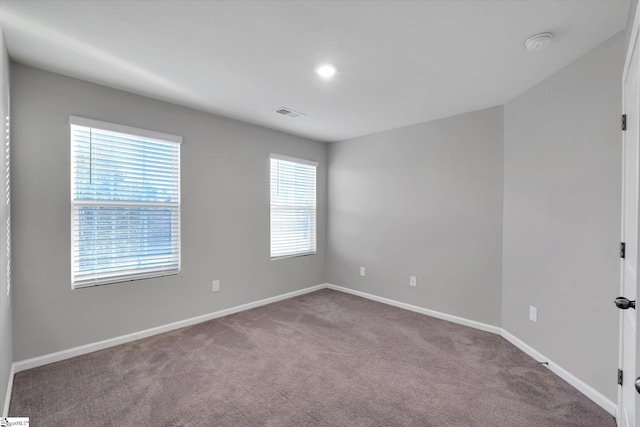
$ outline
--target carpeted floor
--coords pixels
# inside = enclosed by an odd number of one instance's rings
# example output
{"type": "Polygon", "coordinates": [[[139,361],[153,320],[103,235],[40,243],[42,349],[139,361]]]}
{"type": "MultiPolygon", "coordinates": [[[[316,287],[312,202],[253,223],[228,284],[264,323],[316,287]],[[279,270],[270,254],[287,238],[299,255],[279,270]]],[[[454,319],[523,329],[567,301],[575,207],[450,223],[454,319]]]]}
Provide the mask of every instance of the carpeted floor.
{"type": "Polygon", "coordinates": [[[554,426],[615,426],[614,418],[547,369],[498,336],[335,291],[325,290],[16,374],[9,415],[30,417],[32,426],[297,426],[554,426]]]}

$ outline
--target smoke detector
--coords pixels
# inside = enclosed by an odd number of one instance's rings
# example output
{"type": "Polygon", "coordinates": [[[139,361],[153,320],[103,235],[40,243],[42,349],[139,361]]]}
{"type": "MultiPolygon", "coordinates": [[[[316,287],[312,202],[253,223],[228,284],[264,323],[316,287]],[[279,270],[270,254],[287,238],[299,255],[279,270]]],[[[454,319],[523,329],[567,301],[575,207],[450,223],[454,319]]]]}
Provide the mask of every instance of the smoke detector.
{"type": "Polygon", "coordinates": [[[275,113],[292,118],[296,118],[300,117],[305,116],[305,114],[300,112],[297,112],[293,110],[286,107],[281,107],[272,111],[276,112],[275,113]]]}
{"type": "Polygon", "coordinates": [[[547,46],[551,41],[553,34],[549,32],[537,34],[529,38],[525,41],[525,45],[528,51],[537,51],[541,50],[547,46]]]}

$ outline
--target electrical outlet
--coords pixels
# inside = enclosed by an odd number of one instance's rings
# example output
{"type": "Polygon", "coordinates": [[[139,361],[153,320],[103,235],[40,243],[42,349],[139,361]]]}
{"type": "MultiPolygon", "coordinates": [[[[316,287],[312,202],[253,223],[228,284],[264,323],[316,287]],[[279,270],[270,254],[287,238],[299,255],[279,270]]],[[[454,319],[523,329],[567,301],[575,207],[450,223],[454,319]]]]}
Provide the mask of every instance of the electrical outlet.
{"type": "Polygon", "coordinates": [[[529,309],[529,320],[531,320],[533,322],[537,322],[537,308],[533,306],[530,306],[529,309]]]}
{"type": "Polygon", "coordinates": [[[365,276],[365,267],[360,267],[360,276],[365,276]]]}
{"type": "Polygon", "coordinates": [[[412,287],[416,287],[417,285],[417,281],[416,276],[410,276],[410,280],[409,285],[412,287]]]}
{"type": "Polygon", "coordinates": [[[212,282],[212,292],[216,292],[220,291],[220,282],[219,280],[215,280],[213,281],[212,282]]]}

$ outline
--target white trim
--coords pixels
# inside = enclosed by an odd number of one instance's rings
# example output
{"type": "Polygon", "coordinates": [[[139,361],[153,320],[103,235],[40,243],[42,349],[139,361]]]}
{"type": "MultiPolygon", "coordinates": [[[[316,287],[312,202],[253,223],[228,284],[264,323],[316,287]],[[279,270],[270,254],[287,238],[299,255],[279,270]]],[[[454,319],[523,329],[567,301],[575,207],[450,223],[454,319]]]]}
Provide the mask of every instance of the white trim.
{"type": "Polygon", "coordinates": [[[502,331],[500,327],[495,326],[460,317],[421,307],[393,300],[367,293],[331,284],[327,284],[327,288],[361,297],[382,303],[415,312],[466,326],[485,331],[500,335],[502,331]]]}
{"type": "Polygon", "coordinates": [[[298,163],[309,165],[311,166],[318,167],[319,163],[316,161],[308,160],[289,156],[277,154],[275,153],[270,153],[270,159],[274,159],[281,160],[289,162],[298,163]]]}
{"type": "MultiPolygon", "coordinates": [[[[626,83],[631,66],[631,62],[638,40],[640,29],[640,7],[636,7],[634,18],[632,23],[630,36],[626,53],[621,82],[622,106],[622,113],[627,115],[626,104],[627,106],[626,91],[626,83]]],[[[625,223],[624,225],[625,202],[625,176],[626,178],[624,151],[626,132],[621,132],[621,141],[623,149],[622,156],[622,168],[621,179],[622,183],[621,192],[622,196],[621,209],[621,241],[624,241],[625,223]]],[[[624,311],[619,309],[619,339],[618,348],[619,352],[618,365],[620,369],[624,369],[623,363],[624,359],[623,347],[624,341],[624,311]]],[[[628,421],[622,419],[623,399],[623,386],[617,386],[617,403],[615,409],[615,414],[616,421],[619,426],[628,425],[628,421]]],[[[624,295],[624,271],[625,267],[624,260],[620,259],[620,295],[624,295]]],[[[640,285],[636,282],[636,286],[640,289],[640,285]]],[[[640,280],[640,276],[637,276],[636,281],[640,280]]],[[[636,411],[640,410],[636,404],[636,411]]],[[[636,346],[638,339],[636,337],[636,346]]]]}
{"type": "Polygon", "coordinates": [[[507,331],[499,327],[436,311],[332,284],[326,283],[314,286],[222,310],[149,329],[37,357],[16,362],[12,364],[4,407],[3,416],[7,416],[11,396],[14,374],[26,370],[107,348],[214,319],[320,290],[326,288],[358,296],[367,299],[459,324],[481,330],[500,335],[530,356],[539,361],[546,361],[550,370],[612,415],[616,415],[617,405],[599,392],[566,370],[547,358],[542,354],[507,331]]]}
{"type": "Polygon", "coordinates": [[[111,123],[72,115],[69,118],[70,125],[88,127],[113,132],[132,135],[181,144],[183,140],[181,136],[150,130],[111,123]]]}
{"type": "Polygon", "coordinates": [[[548,362],[547,367],[554,373],[601,407],[613,416],[616,416],[617,408],[617,404],[612,401],[596,390],[592,387],[552,361],[541,353],[519,339],[507,331],[502,329],[502,337],[536,360],[541,362],[544,361],[548,362]]]}
{"type": "Polygon", "coordinates": [[[159,334],[236,313],[283,300],[298,296],[326,288],[326,284],[322,284],[252,302],[207,314],[140,331],[125,335],[44,355],[16,362],[13,364],[16,373],[85,354],[159,334]]]}
{"type": "Polygon", "coordinates": [[[499,327],[452,315],[370,294],[365,292],[355,290],[331,284],[327,284],[327,288],[347,293],[400,308],[460,324],[466,326],[500,335],[508,341],[533,358],[539,361],[544,361],[548,362],[548,367],[551,371],[612,415],[616,416],[617,404],[554,362],[507,331],[499,327]]]}
{"type": "Polygon", "coordinates": [[[304,252],[296,253],[288,255],[282,255],[270,258],[271,261],[274,261],[286,259],[299,257],[312,255],[316,255],[318,251],[314,251],[312,252],[304,252]]]}
{"type": "Polygon", "coordinates": [[[8,415],[11,399],[12,391],[14,376],[15,363],[13,363],[10,370],[9,375],[7,387],[5,400],[2,413],[2,417],[7,417],[8,415]]]}

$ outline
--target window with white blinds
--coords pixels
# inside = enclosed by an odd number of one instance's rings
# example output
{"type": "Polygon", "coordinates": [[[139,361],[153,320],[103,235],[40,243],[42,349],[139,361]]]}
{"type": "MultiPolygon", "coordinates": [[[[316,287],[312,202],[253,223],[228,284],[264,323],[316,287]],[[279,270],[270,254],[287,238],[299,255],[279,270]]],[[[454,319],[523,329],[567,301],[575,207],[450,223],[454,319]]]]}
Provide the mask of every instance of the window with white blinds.
{"type": "Polygon", "coordinates": [[[175,274],[180,271],[180,150],[181,137],[71,116],[70,121],[71,128],[72,232],[72,287],[75,288],[175,274]]]}
{"type": "Polygon", "coordinates": [[[3,163],[4,167],[4,206],[0,210],[0,218],[6,219],[5,220],[4,250],[5,250],[4,278],[6,282],[6,293],[9,297],[11,290],[11,218],[10,214],[11,208],[11,196],[10,191],[11,187],[10,178],[10,161],[11,157],[10,152],[10,116],[5,116],[5,158],[3,163]]]}
{"type": "Polygon", "coordinates": [[[271,259],[284,257],[297,256],[316,253],[316,178],[317,162],[294,158],[275,154],[270,154],[271,227],[271,259]]]}

